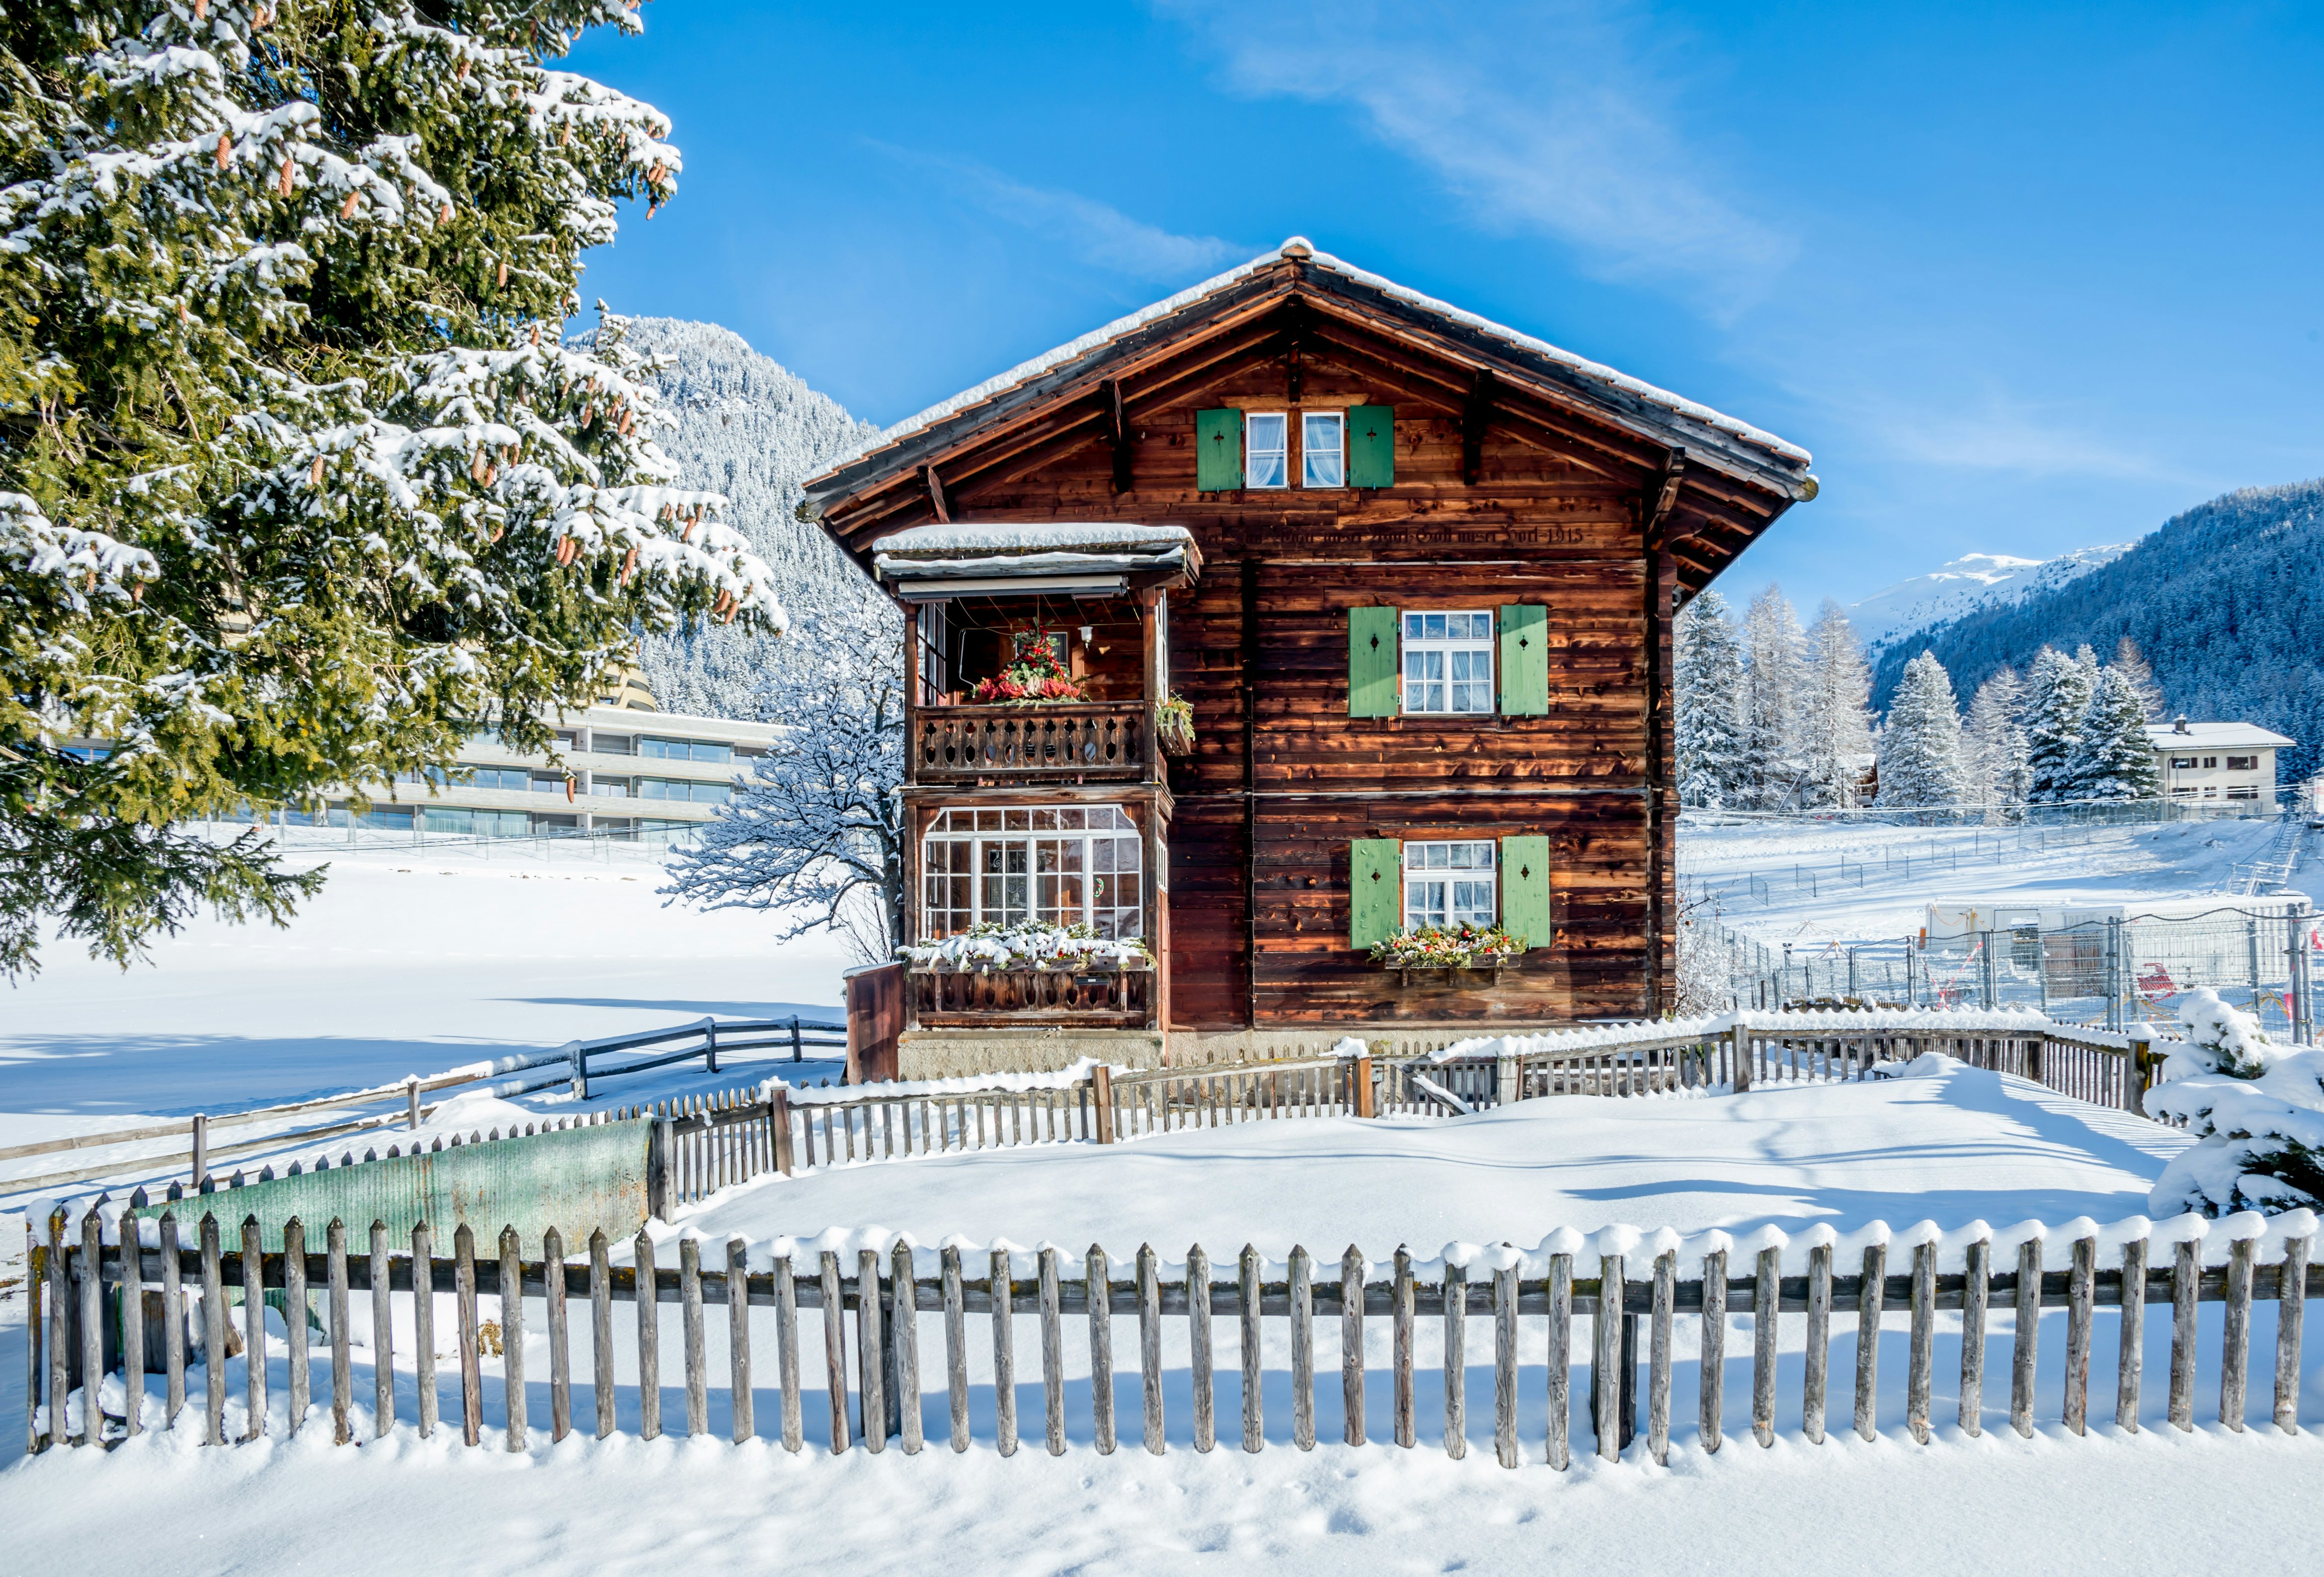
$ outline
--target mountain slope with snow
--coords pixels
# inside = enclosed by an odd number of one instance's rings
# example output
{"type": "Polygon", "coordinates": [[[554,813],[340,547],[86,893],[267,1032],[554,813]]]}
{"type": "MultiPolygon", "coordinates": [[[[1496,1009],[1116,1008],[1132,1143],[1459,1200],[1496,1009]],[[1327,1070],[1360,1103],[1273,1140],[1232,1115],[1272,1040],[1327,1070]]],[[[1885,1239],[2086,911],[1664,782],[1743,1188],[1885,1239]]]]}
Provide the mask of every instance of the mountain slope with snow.
{"type": "Polygon", "coordinates": [[[1847,608],[1849,620],[1873,664],[1915,634],[1982,609],[2009,605],[2054,589],[2119,558],[2136,544],[2129,542],[2085,548],[2044,560],[1996,553],[1969,553],[1935,570],[1901,581],[1847,608]]]}
{"type": "MultiPolygon", "coordinates": [[[[878,430],[722,326],[668,318],[633,318],[630,341],[640,348],[670,358],[659,384],[678,421],[660,447],[681,467],[683,485],[719,490],[730,500],[724,519],[749,537],[754,550],[779,572],[778,594],[795,617],[857,593],[865,582],[820,529],[796,518],[803,481],[878,430]]],[[[641,664],[656,698],[667,710],[717,715],[755,716],[754,694],[770,652],[770,639],[713,626],[690,636],[652,636],[644,642],[641,664]]]]}

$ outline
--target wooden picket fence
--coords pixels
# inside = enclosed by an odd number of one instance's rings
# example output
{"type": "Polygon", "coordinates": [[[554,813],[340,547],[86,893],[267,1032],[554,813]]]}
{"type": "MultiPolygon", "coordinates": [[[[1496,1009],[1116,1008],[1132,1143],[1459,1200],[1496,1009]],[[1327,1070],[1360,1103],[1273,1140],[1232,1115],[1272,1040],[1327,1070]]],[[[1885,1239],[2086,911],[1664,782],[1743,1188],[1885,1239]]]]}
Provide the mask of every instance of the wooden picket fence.
{"type": "MultiPolygon", "coordinates": [[[[30,1253],[28,1449],[110,1444],[143,1430],[143,1405],[115,1417],[86,1404],[115,1365],[140,1402],[155,1353],[164,1379],[161,1427],[179,1428],[189,1403],[189,1347],[197,1334],[205,1360],[198,1424],[208,1444],[226,1444],[228,1287],[241,1290],[244,1351],[264,1355],[269,1293],[289,1312],[324,1296],[331,1434],[346,1443],[361,1423],[349,1328],[351,1300],[367,1295],[374,1338],[370,1433],[384,1436],[399,1421],[395,1301],[403,1298],[413,1334],[411,1423],[423,1436],[439,1427],[434,1295],[454,1296],[461,1437],[474,1446],[486,1434],[484,1356],[497,1351],[506,1449],[530,1450],[531,1348],[522,1303],[541,1300],[551,1442],[574,1431],[573,1319],[587,1321],[596,1434],[616,1428],[615,1304],[626,1304],[638,1368],[633,1404],[641,1436],[661,1434],[661,1305],[679,1305],[687,1434],[707,1434],[710,1393],[724,1389],[736,1442],[758,1434],[752,1309],[772,1309],[779,1440],[789,1452],[803,1449],[803,1367],[812,1360],[799,1311],[818,1313],[831,1451],[923,1448],[921,1315],[938,1315],[952,1449],[970,1449],[969,1315],[989,1320],[997,1443],[1004,1456],[1018,1449],[1016,1319],[1028,1315],[1039,1330],[1043,1440],[1052,1455],[1066,1450],[1064,1356],[1068,1316],[1087,1326],[1095,1447],[1115,1450],[1115,1318],[1134,1323],[1144,1447],[1165,1452],[1163,1328],[1182,1321],[1190,1362],[1192,1444],[1207,1452],[1218,1441],[1216,1321],[1233,1320],[1243,1450],[1265,1449],[1265,1327],[1288,1325],[1291,1439],[1302,1450],[1315,1444],[1316,1323],[1337,1319],[1345,1442],[1366,1443],[1366,1321],[1392,1322],[1390,1435],[1398,1448],[1416,1444],[1415,1333],[1420,1320],[1442,1322],[1446,1452],[1464,1455],[1470,1322],[1490,1320],[1494,1452],[1503,1467],[1517,1466],[1520,1361],[1546,1360],[1546,1462],[1568,1466],[1577,1325],[1589,1375],[1582,1398],[1599,1456],[1618,1460],[1636,1429],[1637,1345],[1645,1342],[1646,1455],[1661,1463],[1671,1454],[1674,1316],[1700,1314],[1699,1443],[1715,1452],[1726,1438],[1725,1351],[1730,1312],[1751,1321],[1749,1430],[1761,1446],[1773,1443],[1782,1322],[1803,1321],[1802,1434],[1824,1440],[1833,1317],[1856,1316],[1852,1428],[1868,1441],[1879,1430],[1878,1332],[1892,1311],[1910,1321],[1904,1425],[1916,1442],[1931,1439],[1935,1314],[1961,1314],[1960,1428],[1974,1435],[1984,1425],[1986,1320],[1995,1307],[2015,1310],[2007,1421],[2021,1436],[2034,1431],[2036,1358],[2047,1312],[2062,1312],[2066,1360],[2061,1423],[2075,1436],[2088,1428],[2096,1309],[2119,1310],[2115,1422],[2139,1427],[2147,1304],[2170,1309],[2169,1423],[2192,1428],[2200,1304],[2222,1304],[2219,1419],[2245,1427],[2254,1302],[2277,1300],[2273,1422],[2288,1434],[2298,1427],[2304,1302],[2324,1295],[2324,1268],[2310,1265],[2313,1237],[2230,1240],[2224,1266],[2206,1267],[2197,1241],[2176,1241],[2159,1265],[2138,1237],[2102,1268],[2098,1237],[2070,1240],[2068,1269],[2045,1270],[2041,1240],[2024,1242],[2013,1268],[1994,1268],[1989,1240],[1967,1245],[1962,1271],[1940,1273],[1937,1244],[1919,1241],[1897,1268],[1877,1242],[1843,1273],[1830,1245],[1809,1247],[1804,1275],[1787,1275],[1775,1247],[1736,1267],[1720,1248],[1683,1268],[1675,1250],[1644,1261],[1591,1251],[1509,1256],[1474,1282],[1459,1264],[1368,1267],[1352,1246],[1335,1266],[1295,1248],[1280,1275],[1249,1247],[1220,1274],[1199,1246],[1167,1277],[1148,1246],[1124,1277],[1099,1248],[1072,1267],[1055,1250],[918,1258],[909,1247],[781,1257],[755,1270],[739,1237],[706,1268],[699,1239],[681,1240],[673,1268],[642,1231],[619,1266],[602,1231],[576,1262],[552,1231],[533,1260],[511,1228],[483,1256],[466,1225],[441,1259],[424,1223],[401,1245],[375,1222],[363,1243],[333,1220],[316,1254],[294,1222],[281,1253],[263,1252],[254,1220],[229,1250],[216,1213],[203,1214],[188,1246],[173,1211],[159,1217],[155,1246],[131,1250],[89,1211],[72,1242],[60,1211],[30,1253]],[[712,1305],[726,1308],[726,1373],[714,1377],[704,1333],[712,1305]],[[479,1321],[479,1296],[503,1299],[496,1329],[479,1321]],[[188,1291],[198,1288],[200,1331],[189,1330],[188,1291]]],[[[308,1320],[289,1317],[287,1431],[300,1433],[318,1402],[308,1320]]],[[[245,1442],[269,1433],[268,1362],[245,1362],[245,1442]]]]}

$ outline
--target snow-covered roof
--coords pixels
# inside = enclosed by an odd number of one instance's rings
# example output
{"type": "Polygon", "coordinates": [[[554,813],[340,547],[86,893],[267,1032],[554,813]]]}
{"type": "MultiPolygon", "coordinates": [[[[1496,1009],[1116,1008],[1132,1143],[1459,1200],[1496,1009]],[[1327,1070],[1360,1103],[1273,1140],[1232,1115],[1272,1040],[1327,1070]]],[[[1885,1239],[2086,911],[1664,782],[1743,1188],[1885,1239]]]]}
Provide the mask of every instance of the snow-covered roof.
{"type": "Polygon", "coordinates": [[[955,415],[1010,391],[1153,322],[1167,318],[1286,258],[1302,260],[1401,303],[1506,344],[1509,348],[1716,433],[1762,450],[1813,490],[1805,472],[1812,458],[1807,450],[1752,425],[1517,330],[1407,288],[1314,249],[1304,237],[1293,236],[1275,249],[1046,352],[890,427],[835,457],[821,475],[807,484],[811,498],[818,483],[873,453],[895,445],[955,415]]]}
{"type": "Polygon", "coordinates": [[[2184,724],[2184,733],[2173,724],[2149,724],[2146,730],[2157,752],[2201,748],[2289,748],[2297,744],[2295,741],[2252,724],[2242,722],[2189,722],[2184,724]]]}
{"type": "Polygon", "coordinates": [[[1102,522],[954,522],[914,526],[884,536],[871,545],[879,554],[941,555],[974,552],[1103,551],[1150,552],[1193,546],[1194,538],[1185,526],[1102,522]]]}

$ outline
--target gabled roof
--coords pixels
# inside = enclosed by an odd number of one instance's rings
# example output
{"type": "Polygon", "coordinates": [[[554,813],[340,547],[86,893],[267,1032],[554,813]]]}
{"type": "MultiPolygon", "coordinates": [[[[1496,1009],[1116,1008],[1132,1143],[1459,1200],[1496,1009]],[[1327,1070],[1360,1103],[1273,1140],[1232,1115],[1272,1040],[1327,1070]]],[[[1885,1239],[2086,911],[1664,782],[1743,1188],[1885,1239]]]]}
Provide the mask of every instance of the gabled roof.
{"type": "Polygon", "coordinates": [[[806,484],[807,512],[820,517],[827,504],[892,478],[1073,385],[1097,380],[1108,365],[1168,337],[1176,320],[1199,318],[1222,301],[1260,287],[1347,298],[1427,331],[1434,338],[1491,362],[1499,376],[1511,376],[1665,447],[1685,450],[1688,465],[1707,466],[1794,503],[1814,497],[1818,487],[1806,450],[1747,423],[1315,251],[1296,236],[1275,250],[1058,346],[880,432],[806,484]]]}

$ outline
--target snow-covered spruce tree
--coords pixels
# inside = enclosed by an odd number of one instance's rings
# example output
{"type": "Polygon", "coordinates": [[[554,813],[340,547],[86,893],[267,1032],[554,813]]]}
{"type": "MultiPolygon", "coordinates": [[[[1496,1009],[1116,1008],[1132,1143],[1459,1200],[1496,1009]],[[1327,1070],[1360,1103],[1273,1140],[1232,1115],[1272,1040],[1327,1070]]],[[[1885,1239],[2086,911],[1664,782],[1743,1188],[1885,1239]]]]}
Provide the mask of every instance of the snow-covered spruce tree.
{"type": "Polygon", "coordinates": [[[2227,1005],[2210,989],[2190,991],[2180,1007],[2188,1038],[2173,1047],[2163,1068],[2163,1082],[2143,1097],[2147,1114],[2178,1124],[2200,1141],[2169,1162],[2150,1194],[2150,1212],[2157,1217],[2191,1212],[2215,1217],[2248,1210],[2277,1214],[2296,1208],[2324,1209],[2324,1049],[2283,1047],[2271,1042],[2253,1015],[2227,1005]]]}
{"type": "Polygon", "coordinates": [[[1925,651],[1909,662],[1889,707],[1880,742],[1878,803],[1884,807],[1912,807],[1952,806],[1961,800],[1960,728],[1950,676],[1932,653],[1925,651]]]}
{"type": "Polygon", "coordinates": [[[664,895],[703,907],[782,912],[780,941],[825,927],[848,935],[866,962],[885,960],[902,936],[903,874],[899,788],[903,771],[903,686],[908,681],[901,613],[865,586],[823,609],[803,615],[784,642],[756,706],[760,715],[781,728],[778,738],[692,846],[673,849],[664,895]]]}
{"type": "Polygon", "coordinates": [[[2024,712],[2030,777],[2028,798],[2036,803],[2053,803],[2071,798],[2072,762],[2079,744],[2080,726],[2095,686],[2091,676],[2075,661],[2052,647],[2043,646],[2030,664],[2024,712]]]}
{"type": "Polygon", "coordinates": [[[1743,656],[1723,600],[1715,591],[1704,591],[1687,604],[1675,622],[1674,687],[1676,707],[1676,767],[1683,804],[1702,808],[1720,808],[1737,803],[1744,780],[1744,726],[1741,706],[1745,693],[1743,656]]]}
{"type": "Polygon", "coordinates": [[[1792,801],[1799,779],[1800,710],[1805,682],[1803,656],[1803,638],[1795,612],[1773,583],[1748,605],[1745,626],[1748,668],[1745,698],[1745,794],[1748,808],[1780,810],[1792,801]]]}
{"type": "Polygon", "coordinates": [[[661,420],[644,366],[610,318],[588,352],[560,344],[586,247],[613,239],[619,198],[668,198],[679,161],[652,108],[548,64],[588,24],[638,25],[617,0],[315,5],[270,0],[42,0],[0,18],[0,972],[34,968],[42,918],[119,962],[207,901],[229,917],[283,917],[314,879],[286,877],[254,837],[222,848],[178,830],[186,819],[450,762],[473,720],[492,715],[512,743],[541,747],[556,708],[586,703],[636,633],[708,615],[767,628],[783,620],[766,567],[709,515],[715,494],[677,489],[653,440],[661,420]],[[112,742],[101,761],[65,748],[76,737],[112,742]]]}
{"type": "Polygon", "coordinates": [[[1827,599],[1808,635],[1802,752],[1803,801],[1821,807],[1850,807],[1858,803],[1857,787],[1871,744],[1869,716],[1870,675],[1845,613],[1836,602],[1827,599]]]}
{"type": "Polygon", "coordinates": [[[2026,741],[2019,718],[2024,685],[2014,669],[2005,666],[1987,678],[1975,692],[1964,720],[1962,747],[1966,802],[1993,809],[2004,809],[2024,803],[2030,781],[2026,741]]]}
{"type": "Polygon", "coordinates": [[[2144,721],[2151,723],[2163,721],[2166,715],[2166,702],[2151,666],[2145,659],[2138,644],[2127,634],[2119,640],[2110,666],[2122,673],[2140,699],[2144,721]]]}
{"type": "Polygon", "coordinates": [[[2116,668],[2103,669],[2084,716],[2070,768],[2071,798],[2078,799],[2116,800],[2158,798],[2161,781],[2143,703],[2131,678],[2116,668]]]}

